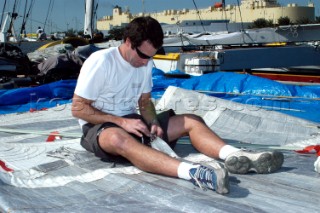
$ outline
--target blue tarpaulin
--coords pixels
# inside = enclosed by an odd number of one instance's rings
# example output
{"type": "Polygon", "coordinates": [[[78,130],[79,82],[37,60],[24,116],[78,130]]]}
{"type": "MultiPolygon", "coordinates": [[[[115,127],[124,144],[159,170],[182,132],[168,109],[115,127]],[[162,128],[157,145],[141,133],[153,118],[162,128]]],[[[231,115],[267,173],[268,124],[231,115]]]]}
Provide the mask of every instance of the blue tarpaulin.
{"type": "MultiPolygon", "coordinates": [[[[320,122],[320,86],[318,85],[302,86],[283,84],[275,81],[246,74],[240,74],[229,72],[219,72],[207,74],[200,76],[191,76],[188,78],[177,77],[176,73],[170,77],[170,73],[166,75],[160,70],[153,68],[153,85],[152,97],[156,99],[160,98],[168,86],[175,86],[204,93],[221,98],[241,103],[253,105],[269,110],[275,110],[312,121],[316,122],[320,122]]],[[[18,112],[23,112],[31,110],[39,110],[71,102],[74,90],[76,84],[76,80],[64,80],[36,87],[14,89],[8,90],[0,90],[0,114],[4,114],[18,112]]]]}
{"type": "Polygon", "coordinates": [[[10,113],[31,111],[40,110],[71,102],[71,101],[76,83],[76,80],[64,80],[60,81],[35,87],[22,88],[6,90],[0,90],[0,114],[5,114],[10,113]]]}
{"type": "Polygon", "coordinates": [[[193,76],[187,79],[163,77],[165,76],[159,70],[155,70],[154,83],[156,89],[153,92],[153,96],[156,98],[162,95],[165,89],[170,85],[201,92],[210,95],[240,103],[253,105],[268,110],[278,111],[312,121],[316,122],[320,122],[320,85],[310,85],[302,86],[285,84],[271,80],[247,74],[239,74],[231,72],[219,72],[207,74],[200,76],[193,76]]]}

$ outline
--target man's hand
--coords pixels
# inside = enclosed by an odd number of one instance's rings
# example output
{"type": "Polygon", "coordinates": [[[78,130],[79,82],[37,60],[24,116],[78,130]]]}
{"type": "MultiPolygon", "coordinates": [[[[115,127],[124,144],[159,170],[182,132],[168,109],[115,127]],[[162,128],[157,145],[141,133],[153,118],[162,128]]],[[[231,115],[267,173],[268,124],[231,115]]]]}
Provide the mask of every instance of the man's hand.
{"type": "Polygon", "coordinates": [[[138,104],[139,102],[139,106],[140,112],[145,121],[147,122],[150,129],[150,133],[151,134],[147,135],[151,137],[153,140],[155,136],[162,137],[164,133],[157,119],[156,118],[156,111],[153,103],[151,100],[151,93],[143,93],[140,98],[138,104]]]}
{"type": "Polygon", "coordinates": [[[127,131],[127,132],[132,133],[140,137],[144,136],[143,135],[149,136],[151,134],[147,126],[144,122],[139,119],[134,119],[122,118],[122,120],[120,126],[127,131]]]}
{"type": "Polygon", "coordinates": [[[153,139],[157,136],[161,138],[162,138],[163,134],[163,131],[158,121],[157,120],[153,120],[150,125],[150,129],[151,135],[150,134],[151,139],[153,139]]]}
{"type": "Polygon", "coordinates": [[[163,134],[163,131],[161,127],[155,124],[154,123],[151,127],[151,136],[149,136],[153,139],[157,136],[161,138],[162,138],[163,134]]]}

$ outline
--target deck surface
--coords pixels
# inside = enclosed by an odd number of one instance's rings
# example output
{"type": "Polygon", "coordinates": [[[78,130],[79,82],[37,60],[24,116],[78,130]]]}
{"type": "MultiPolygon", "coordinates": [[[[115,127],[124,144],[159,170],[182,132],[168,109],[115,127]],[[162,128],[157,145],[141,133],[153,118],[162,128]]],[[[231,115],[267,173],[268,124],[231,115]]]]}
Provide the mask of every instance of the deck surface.
{"type": "MultiPolygon", "coordinates": [[[[320,174],[314,171],[315,154],[299,154],[290,150],[282,150],[285,157],[283,167],[275,173],[262,175],[253,173],[242,175],[230,174],[230,193],[226,195],[220,195],[210,190],[205,191],[195,186],[188,181],[143,172],[135,174],[118,173],[106,175],[93,181],[84,182],[80,179],[56,187],[45,187],[45,183],[38,182],[39,187],[32,188],[28,187],[19,187],[4,183],[0,178],[0,212],[136,212],[213,212],[319,212],[320,194],[320,174]]],[[[78,123],[70,114],[69,108],[61,110],[51,109],[47,111],[1,116],[0,133],[0,159],[27,159],[41,155],[41,146],[52,146],[66,145],[65,141],[78,145],[80,139],[76,137],[81,134],[78,123]],[[66,133],[62,139],[49,143],[44,142],[51,131],[58,131],[66,133]],[[5,133],[4,129],[11,129],[5,133]]],[[[78,177],[82,174],[101,169],[116,168],[122,169],[131,166],[127,164],[115,164],[108,162],[104,162],[85,151],[74,150],[74,164],[68,164],[62,158],[49,165],[45,163],[45,157],[35,169],[46,172],[44,178],[69,176],[78,177]]],[[[174,149],[180,157],[185,158],[195,155],[201,155],[191,146],[188,138],[182,138],[174,149]]],[[[226,140],[231,144],[239,147],[257,151],[264,150],[275,150],[274,146],[255,145],[226,140]]],[[[47,149],[42,152],[48,153],[47,149]]]]}
{"type": "MultiPolygon", "coordinates": [[[[237,175],[230,174],[231,189],[228,195],[222,196],[210,190],[204,191],[183,180],[145,173],[141,173],[136,175],[112,174],[100,180],[89,183],[73,182],[61,187],[41,188],[32,189],[28,188],[19,188],[1,183],[0,192],[0,208],[6,212],[89,212],[143,212],[147,209],[151,212],[284,212],[318,212],[320,200],[320,174],[313,171],[313,164],[315,156],[298,154],[292,151],[284,151],[285,159],[283,167],[276,173],[264,175],[256,174],[237,175]]],[[[191,146],[183,144],[176,147],[177,153],[181,156],[195,152],[191,146]]]]}

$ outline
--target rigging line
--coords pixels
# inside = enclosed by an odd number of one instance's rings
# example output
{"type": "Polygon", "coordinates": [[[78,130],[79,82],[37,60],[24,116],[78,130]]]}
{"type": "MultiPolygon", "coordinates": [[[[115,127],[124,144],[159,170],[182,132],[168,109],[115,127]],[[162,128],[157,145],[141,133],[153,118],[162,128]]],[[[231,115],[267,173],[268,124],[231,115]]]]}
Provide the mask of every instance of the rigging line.
{"type": "Polygon", "coordinates": [[[32,18],[32,13],[35,2],[35,0],[32,0],[30,4],[29,9],[27,15],[27,20],[31,19],[29,20],[31,20],[30,29],[30,33],[32,30],[32,21],[31,16],[32,18]]]}
{"type": "Polygon", "coordinates": [[[194,0],[193,1],[193,3],[195,7],[197,13],[202,27],[203,27],[204,32],[206,32],[206,30],[204,26],[203,25],[202,19],[201,18],[200,13],[194,0]]]}
{"type": "Polygon", "coordinates": [[[183,37],[181,32],[179,38],[180,36],[180,40],[183,47],[184,46],[183,37]]]}
{"type": "MultiPolygon", "coordinates": [[[[222,8],[224,12],[225,18],[227,21],[227,13],[225,9],[225,0],[222,0],[222,8]]],[[[227,22],[225,23],[227,32],[229,33],[229,27],[228,29],[229,22],[227,22]]],[[[230,22],[230,19],[229,20],[230,22]]]]}
{"type": "MultiPolygon", "coordinates": [[[[31,21],[37,23],[41,25],[43,24],[44,26],[44,22],[42,22],[38,20],[30,18],[31,21]]],[[[58,27],[57,28],[58,30],[63,31],[63,29],[58,27]]],[[[56,28],[56,27],[55,26],[55,28],[56,28]]]]}
{"type": "Polygon", "coordinates": [[[13,14],[15,12],[17,3],[17,0],[15,0],[13,7],[13,14]]]}
{"type": "Polygon", "coordinates": [[[46,17],[43,28],[43,31],[45,31],[45,27],[46,27],[47,20],[49,16],[52,11],[53,6],[53,2],[54,1],[50,0],[48,8],[47,16],[46,17]]]}
{"type": "MultiPolygon", "coordinates": [[[[24,10],[22,22],[20,30],[20,35],[22,34],[25,29],[26,17],[27,10],[28,0],[26,0],[24,10]]],[[[22,45],[21,44],[21,39],[19,39],[18,46],[22,45]]]]}
{"type": "Polygon", "coordinates": [[[11,16],[10,25],[8,29],[8,32],[11,33],[12,33],[13,21],[15,18],[16,20],[16,15],[18,15],[14,12],[16,11],[17,0],[15,0],[13,7],[12,13],[11,16]]]}
{"type": "MultiPolygon", "coordinates": [[[[97,3],[96,5],[92,5],[91,10],[91,14],[93,15],[89,18],[91,18],[90,23],[90,25],[91,35],[90,35],[93,39],[93,34],[95,30],[94,24],[95,20],[96,13],[98,5],[97,3]]],[[[96,1],[92,2],[95,3],[95,2],[96,1]]]]}
{"type": "Polygon", "coordinates": [[[192,42],[188,37],[183,35],[184,34],[180,34],[181,42],[182,42],[182,46],[186,46],[184,45],[184,41],[186,41],[190,43],[186,45],[191,45],[192,43],[192,42]]]}
{"type": "Polygon", "coordinates": [[[4,13],[6,6],[7,0],[5,0],[2,12],[1,16],[0,25],[0,30],[1,30],[3,18],[4,17],[4,13]]]}
{"type": "MultiPolygon", "coordinates": [[[[34,5],[35,0],[31,0],[27,13],[26,10],[28,4],[28,0],[26,0],[25,9],[24,15],[23,18],[21,30],[20,29],[20,34],[24,33],[23,32],[24,29],[25,31],[25,26],[29,17],[31,11],[34,5]]],[[[19,45],[20,46],[21,44],[21,40],[20,38],[19,45]]]]}
{"type": "MultiPolygon", "coordinates": [[[[193,3],[195,7],[197,13],[202,27],[204,32],[206,32],[206,30],[204,26],[200,15],[200,11],[198,9],[196,4],[194,0],[193,1],[193,3]]],[[[206,41],[208,45],[211,45],[209,41],[207,39],[206,41]]]]}
{"type": "Polygon", "coordinates": [[[98,5],[98,1],[93,11],[93,15],[94,19],[92,21],[92,28],[94,32],[95,30],[95,24],[97,21],[97,15],[98,5]]]}
{"type": "Polygon", "coordinates": [[[243,33],[242,32],[243,43],[246,43],[244,37],[244,33],[245,31],[243,23],[242,15],[240,7],[240,3],[239,0],[237,0],[238,7],[239,9],[239,13],[241,24],[242,29],[243,33]]]}
{"type": "MultiPolygon", "coordinates": [[[[50,18],[51,22],[51,27],[52,25],[52,21],[51,17],[54,6],[54,1],[52,1],[51,8],[50,9],[50,13],[48,17],[50,18]]],[[[51,30],[52,30],[52,29],[51,28],[51,30]]]]}
{"type": "Polygon", "coordinates": [[[31,12],[34,6],[35,0],[32,0],[30,4],[29,9],[27,13],[27,19],[28,19],[31,12]]]}
{"type": "Polygon", "coordinates": [[[67,32],[68,30],[69,26],[68,28],[69,24],[67,20],[66,13],[66,8],[68,8],[66,5],[66,1],[64,1],[63,14],[64,18],[64,22],[67,26],[67,32]]]}
{"type": "MultiPolygon", "coordinates": [[[[83,0],[84,8],[84,15],[86,12],[86,0],[83,0]]],[[[64,13],[64,15],[65,15],[65,14],[64,13]]]]}
{"type": "Polygon", "coordinates": [[[27,10],[28,0],[26,0],[24,10],[22,22],[22,26],[20,32],[21,34],[24,28],[24,25],[25,23],[27,10]]]}
{"type": "MultiPolygon", "coordinates": [[[[86,0],[83,0],[84,8],[84,12],[86,18],[87,16],[87,9],[86,0]]],[[[86,21],[84,21],[84,27],[83,32],[86,32],[86,28],[85,30],[86,27],[85,24],[86,26],[86,21]]],[[[90,34],[90,36],[91,36],[91,35],[90,34]]]]}
{"type": "Polygon", "coordinates": [[[19,0],[17,0],[17,6],[16,11],[19,11],[21,6],[21,1],[19,0]]]}
{"type": "MultiPolygon", "coordinates": [[[[54,6],[54,1],[52,1],[51,8],[50,9],[50,13],[48,17],[49,17],[51,21],[50,26],[52,27],[52,21],[51,17],[54,6]]],[[[52,28],[50,29],[52,32],[52,28]]],[[[49,33],[51,33],[50,31],[49,33]]]]}

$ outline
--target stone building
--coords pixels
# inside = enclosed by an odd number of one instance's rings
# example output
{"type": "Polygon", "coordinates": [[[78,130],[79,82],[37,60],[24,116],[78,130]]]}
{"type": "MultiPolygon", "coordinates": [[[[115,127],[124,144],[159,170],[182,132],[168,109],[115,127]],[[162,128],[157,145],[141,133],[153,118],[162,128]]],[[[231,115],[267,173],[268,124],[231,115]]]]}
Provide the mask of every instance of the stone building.
{"type": "Polygon", "coordinates": [[[123,11],[121,7],[117,6],[114,7],[112,16],[105,16],[97,21],[97,29],[106,31],[118,26],[122,26],[128,23],[137,16],[148,15],[156,19],[161,23],[172,24],[178,24],[182,22],[196,25],[199,20],[199,14],[203,21],[211,21],[209,20],[218,21],[226,21],[230,23],[252,22],[259,18],[264,18],[268,20],[272,20],[275,25],[280,17],[289,17],[291,21],[295,22],[302,19],[308,19],[311,21],[315,20],[315,8],[313,3],[310,3],[306,6],[299,6],[295,3],[291,3],[285,6],[281,6],[276,0],[242,0],[240,6],[232,5],[224,5],[221,3],[216,3],[213,5],[206,8],[195,10],[186,9],[178,10],[165,10],[161,12],[151,13],[145,13],[131,14],[129,10],[123,11]]]}

